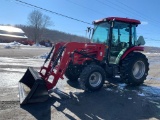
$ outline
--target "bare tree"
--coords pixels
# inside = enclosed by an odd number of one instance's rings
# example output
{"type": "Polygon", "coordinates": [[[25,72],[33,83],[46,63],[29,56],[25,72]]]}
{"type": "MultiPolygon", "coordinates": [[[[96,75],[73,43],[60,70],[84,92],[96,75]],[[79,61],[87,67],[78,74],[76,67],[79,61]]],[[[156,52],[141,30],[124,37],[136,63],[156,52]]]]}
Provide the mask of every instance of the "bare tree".
{"type": "Polygon", "coordinates": [[[42,37],[43,33],[45,29],[46,28],[52,24],[52,23],[49,16],[47,16],[43,14],[41,14],[43,13],[37,10],[35,10],[31,12],[28,17],[28,22],[30,27],[33,27],[33,40],[37,43],[39,43],[42,37]]]}

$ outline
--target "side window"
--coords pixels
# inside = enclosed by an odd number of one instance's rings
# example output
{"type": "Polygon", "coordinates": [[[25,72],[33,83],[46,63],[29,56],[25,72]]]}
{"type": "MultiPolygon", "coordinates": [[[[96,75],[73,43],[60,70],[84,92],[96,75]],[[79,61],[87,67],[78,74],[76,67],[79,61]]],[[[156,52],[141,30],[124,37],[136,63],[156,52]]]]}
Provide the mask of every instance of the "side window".
{"type": "Polygon", "coordinates": [[[120,29],[120,42],[123,42],[128,43],[129,41],[129,27],[124,27],[126,28],[120,29]]]}
{"type": "Polygon", "coordinates": [[[92,38],[92,41],[95,43],[106,43],[106,42],[108,38],[109,31],[109,27],[110,27],[108,23],[102,23],[100,24],[95,26],[94,31],[92,38]]]}
{"type": "Polygon", "coordinates": [[[119,50],[119,51],[123,49],[128,47],[129,45],[129,39],[130,33],[129,24],[120,22],[116,22],[114,28],[113,28],[112,43],[112,47],[117,47],[115,49],[119,50]]]}

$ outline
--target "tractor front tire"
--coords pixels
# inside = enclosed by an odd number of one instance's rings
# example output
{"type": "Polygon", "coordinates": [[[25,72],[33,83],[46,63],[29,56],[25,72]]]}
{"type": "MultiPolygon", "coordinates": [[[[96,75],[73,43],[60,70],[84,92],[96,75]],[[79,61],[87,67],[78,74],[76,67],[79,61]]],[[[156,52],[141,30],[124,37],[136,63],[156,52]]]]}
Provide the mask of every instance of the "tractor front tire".
{"type": "Polygon", "coordinates": [[[149,65],[148,60],[144,54],[137,52],[131,52],[133,53],[129,53],[122,61],[120,72],[121,72],[120,75],[123,82],[129,85],[133,85],[133,86],[142,84],[146,78],[148,74],[149,69],[149,65]]]}
{"type": "Polygon", "coordinates": [[[68,80],[72,82],[76,82],[77,81],[79,77],[79,73],[75,73],[72,69],[67,68],[65,74],[65,75],[68,79],[68,80]]]}
{"type": "Polygon", "coordinates": [[[97,65],[91,64],[93,65],[89,65],[87,66],[83,69],[81,74],[80,75],[79,80],[78,80],[80,85],[83,90],[88,91],[96,91],[102,88],[103,85],[106,77],[105,74],[105,72],[103,68],[97,65]]]}

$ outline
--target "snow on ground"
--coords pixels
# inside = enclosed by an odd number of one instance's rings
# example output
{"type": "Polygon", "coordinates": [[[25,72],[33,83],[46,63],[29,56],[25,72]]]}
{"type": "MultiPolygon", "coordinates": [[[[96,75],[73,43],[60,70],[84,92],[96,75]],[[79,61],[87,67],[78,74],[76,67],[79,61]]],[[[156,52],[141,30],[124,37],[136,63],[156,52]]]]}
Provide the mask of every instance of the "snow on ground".
{"type": "Polygon", "coordinates": [[[141,88],[143,92],[140,94],[138,95],[143,96],[143,95],[146,96],[150,96],[150,95],[154,97],[160,97],[160,87],[146,86],[142,86],[139,88],[141,88]]]}
{"type": "Polygon", "coordinates": [[[46,59],[49,53],[44,53],[44,54],[37,56],[33,57],[37,59],[41,58],[42,59],[46,59]]]}
{"type": "MultiPolygon", "coordinates": [[[[41,66],[43,65],[44,61],[43,56],[45,55],[40,56],[40,57],[35,59],[35,56],[34,58],[24,59],[10,58],[4,57],[0,57],[0,66],[4,66],[5,67],[1,67],[0,70],[1,81],[3,81],[0,83],[0,87],[12,87],[16,85],[17,86],[18,86],[17,84],[18,82],[22,77],[26,71],[28,67],[33,67],[38,71],[39,71],[41,66]]],[[[66,81],[64,80],[59,80],[59,83],[57,85],[58,88],[65,88],[64,85],[65,83],[66,85],[66,81]]]]}
{"type": "MultiPolygon", "coordinates": [[[[36,56],[24,59],[18,58],[0,57],[0,66],[3,66],[0,68],[0,72],[1,80],[0,87],[12,87],[17,86],[17,82],[21,79],[28,67],[32,66],[33,67],[38,71],[43,64],[44,60],[48,55],[48,52],[36,56]]],[[[157,86],[148,85],[147,83],[147,85],[143,85],[136,89],[131,90],[136,93],[138,95],[143,97],[154,96],[156,98],[160,97],[160,88],[157,84],[157,86]]],[[[16,42],[12,42],[14,43],[0,43],[1,46],[9,46],[14,47],[17,45],[24,46],[19,49],[33,50],[32,49],[38,50],[36,49],[45,48],[42,46],[36,45],[30,46],[26,46],[16,42]]],[[[123,83],[123,84],[118,83],[116,89],[112,88],[107,88],[104,90],[114,92],[112,91],[119,92],[123,92],[128,91],[127,85],[123,83]]],[[[69,91],[69,89],[65,87],[66,81],[67,80],[59,80],[57,86],[57,88],[62,89],[69,91]]],[[[159,83],[160,83],[160,78],[158,77],[150,76],[149,74],[146,81],[148,81],[153,78],[152,82],[159,83]]],[[[159,58],[155,58],[153,59],[149,59],[149,61],[152,65],[156,65],[159,64],[159,58]]],[[[144,53],[145,55],[150,56],[150,55],[159,56],[160,54],[160,53],[151,53],[147,52],[149,53],[144,53]]],[[[118,78],[117,76],[116,78],[118,78]]]]}
{"type": "MultiPolygon", "coordinates": [[[[20,43],[13,41],[15,42],[7,43],[0,43],[0,47],[2,47],[6,49],[14,49],[29,50],[35,50],[43,48],[45,49],[46,47],[39,44],[35,44],[31,46],[29,45],[24,45],[20,43]]],[[[43,59],[46,59],[48,55],[48,51],[47,53],[44,53],[40,55],[32,57],[38,59],[40,58],[43,59]]],[[[48,48],[46,49],[50,49],[52,48],[48,48]]]]}
{"type": "MultiPolygon", "coordinates": [[[[24,59],[8,58],[4,57],[0,57],[0,66],[4,66],[9,65],[8,67],[1,67],[0,70],[1,81],[3,81],[0,83],[0,87],[13,87],[17,86],[18,81],[21,79],[27,69],[27,67],[32,66],[37,70],[39,70],[43,63],[44,59],[41,59],[41,57],[34,59],[35,58],[24,59]]],[[[131,91],[136,93],[138,96],[147,97],[152,97],[160,99],[160,87],[157,86],[147,85],[144,84],[137,88],[132,90],[131,88],[131,91]]],[[[128,87],[126,84],[122,83],[117,83],[117,85],[116,89],[114,88],[106,88],[106,91],[114,92],[118,93],[121,92],[123,96],[123,92],[128,91],[128,87]]],[[[59,80],[57,85],[56,88],[69,92],[70,90],[66,87],[64,86],[68,83],[66,83],[66,78],[63,80],[59,80]]],[[[160,82],[160,79],[154,79],[154,82],[160,82]]],[[[147,80],[151,77],[148,77],[146,81],[149,81],[147,80]]]]}
{"type": "Polygon", "coordinates": [[[34,44],[31,46],[36,47],[45,47],[45,46],[38,44],[34,44]]]}
{"type": "Polygon", "coordinates": [[[43,64],[44,60],[42,59],[36,59],[32,58],[28,59],[20,59],[14,58],[0,57],[0,65],[1,65],[5,66],[3,65],[17,66],[15,67],[19,66],[20,68],[23,67],[28,67],[32,66],[37,67],[41,67],[43,64]]]}
{"type": "Polygon", "coordinates": [[[3,47],[7,49],[14,48],[19,48],[21,46],[30,46],[28,45],[24,45],[18,42],[14,41],[15,42],[5,43],[0,43],[1,46],[5,46],[3,47]]]}
{"type": "Polygon", "coordinates": [[[144,97],[151,99],[160,100],[160,85],[159,87],[160,82],[160,78],[152,79],[153,80],[149,79],[152,77],[148,76],[143,85],[142,85],[135,87],[128,86],[127,84],[123,83],[117,83],[116,86],[117,84],[116,88],[114,87],[105,88],[106,92],[107,91],[118,93],[122,94],[120,95],[123,96],[123,93],[128,91],[132,91],[133,92],[139,96],[144,97]]]}
{"type": "Polygon", "coordinates": [[[16,86],[18,87],[18,85],[17,85],[19,80],[21,79],[24,73],[9,72],[0,72],[1,79],[0,80],[1,81],[0,86],[1,88],[5,88],[8,87],[8,88],[16,86]]]}
{"type": "Polygon", "coordinates": [[[0,66],[4,66],[0,68],[0,74],[2,83],[1,81],[0,86],[1,87],[11,87],[18,84],[16,83],[20,80],[27,69],[28,67],[32,66],[36,68],[38,68],[42,66],[43,60],[39,59],[40,60],[34,59],[20,59],[12,58],[0,57],[0,66]]]}
{"type": "MultiPolygon", "coordinates": [[[[152,55],[148,54],[149,58],[150,67],[150,71],[146,81],[145,81],[144,85],[137,87],[132,88],[123,83],[107,83],[107,85],[111,85],[113,87],[103,87],[102,91],[98,92],[90,93],[89,94],[81,90],[77,87],[73,88],[74,84],[69,84],[66,77],[64,80],[59,80],[51,95],[55,96],[60,99],[56,99],[56,103],[58,103],[61,105],[56,108],[54,103],[55,99],[52,99],[48,102],[41,104],[41,103],[37,105],[41,107],[32,106],[28,106],[29,109],[19,108],[18,89],[18,82],[22,77],[27,69],[27,67],[31,66],[35,69],[39,71],[41,66],[43,65],[44,59],[47,55],[50,49],[41,47],[40,48],[32,46],[24,46],[19,49],[5,49],[0,46],[0,75],[1,105],[0,116],[2,116],[2,119],[42,119],[42,116],[45,120],[49,115],[49,119],[63,118],[61,117],[65,116],[64,118],[68,119],[72,119],[77,118],[73,114],[77,115],[81,119],[86,119],[86,115],[94,119],[98,119],[93,116],[100,116],[103,120],[107,116],[117,116],[111,119],[122,119],[126,118],[129,119],[134,116],[139,116],[133,119],[142,119],[159,118],[159,110],[156,108],[159,107],[159,102],[157,102],[156,106],[146,101],[146,98],[153,99],[150,101],[154,101],[154,99],[160,100],[160,76],[158,71],[160,56],[155,54],[153,58],[152,55]],[[110,108],[106,115],[106,108],[110,108]],[[45,115],[38,114],[40,113],[45,113],[45,115]],[[81,111],[77,111],[77,109],[81,109],[81,111]],[[11,104],[7,102],[14,102],[11,104]],[[67,94],[65,95],[59,95],[61,94],[67,94]],[[100,110],[99,114],[97,112],[100,110]],[[125,114],[127,110],[127,115],[125,114]]],[[[116,79],[120,79],[117,75],[116,79]]]]}
{"type": "Polygon", "coordinates": [[[143,54],[147,55],[160,55],[160,53],[155,53],[154,53],[147,52],[143,54]]]}
{"type": "Polygon", "coordinates": [[[0,46],[2,46],[7,49],[15,48],[19,48],[23,47],[23,49],[31,49],[34,48],[32,49],[37,48],[44,48],[46,47],[39,44],[33,44],[32,46],[28,45],[25,45],[15,41],[14,42],[6,43],[0,43],[0,46]]]}
{"type": "Polygon", "coordinates": [[[160,53],[155,53],[147,52],[142,53],[145,54],[147,57],[152,56],[160,56],[160,53]]]}

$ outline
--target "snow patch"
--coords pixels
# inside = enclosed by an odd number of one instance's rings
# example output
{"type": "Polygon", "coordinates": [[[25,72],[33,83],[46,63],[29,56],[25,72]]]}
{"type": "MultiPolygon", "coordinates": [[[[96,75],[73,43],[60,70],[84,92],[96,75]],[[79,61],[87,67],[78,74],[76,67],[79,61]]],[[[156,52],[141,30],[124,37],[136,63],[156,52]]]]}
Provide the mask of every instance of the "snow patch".
{"type": "Polygon", "coordinates": [[[149,54],[154,55],[160,55],[160,53],[153,53],[147,52],[143,54],[147,55],[151,55],[149,54]]]}
{"type": "Polygon", "coordinates": [[[10,43],[9,43],[4,46],[4,48],[8,49],[13,48],[14,48],[18,47],[16,48],[20,47],[21,43],[15,41],[10,43]]]}
{"type": "Polygon", "coordinates": [[[3,70],[11,72],[25,72],[26,70],[27,69],[23,69],[17,68],[18,69],[12,68],[0,68],[0,70],[3,70]]]}
{"type": "Polygon", "coordinates": [[[145,96],[145,94],[143,93],[138,93],[139,96],[145,96]]]}
{"type": "Polygon", "coordinates": [[[0,46],[4,46],[5,49],[18,48],[21,46],[24,46],[25,48],[22,49],[27,49],[26,47],[30,47],[28,49],[37,48],[45,48],[47,47],[39,44],[33,44],[32,46],[28,45],[25,45],[15,41],[14,42],[6,43],[0,43],[0,46]]]}
{"type": "Polygon", "coordinates": [[[109,88],[104,89],[107,91],[113,91],[113,89],[109,88]]]}
{"type": "MultiPolygon", "coordinates": [[[[139,89],[136,88],[132,90],[129,90],[131,92],[137,93],[135,94],[141,97],[146,97],[150,99],[158,99],[159,101],[160,97],[160,87],[150,86],[141,86],[139,87],[137,88],[139,89]]],[[[114,89],[110,88],[107,88],[104,90],[109,91],[115,91],[113,92],[120,94],[118,93],[123,93],[119,96],[123,96],[123,94],[125,91],[129,91],[128,90],[126,87],[128,85],[124,84],[117,84],[117,88],[116,89],[112,88],[114,89]]],[[[130,100],[133,98],[129,97],[127,98],[130,100]]]]}
{"type": "Polygon", "coordinates": [[[34,57],[34,58],[39,59],[39,58],[42,59],[46,59],[48,57],[49,53],[45,53],[39,56],[34,57]]]}
{"type": "Polygon", "coordinates": [[[31,46],[36,47],[45,47],[45,46],[38,44],[34,44],[31,46]]]}
{"type": "Polygon", "coordinates": [[[132,100],[131,96],[130,98],[129,96],[128,100],[132,100]]]}
{"type": "Polygon", "coordinates": [[[18,42],[14,41],[15,42],[5,43],[0,43],[0,45],[4,46],[5,49],[18,48],[21,46],[27,46],[29,45],[24,45],[18,42]]]}
{"type": "Polygon", "coordinates": [[[13,87],[15,87],[20,79],[21,79],[24,73],[11,73],[13,72],[8,73],[4,72],[0,72],[1,80],[0,87],[10,87],[8,88],[13,87]]]}
{"type": "Polygon", "coordinates": [[[144,86],[139,87],[142,89],[143,93],[147,96],[153,96],[160,97],[160,87],[144,86]]]}
{"type": "Polygon", "coordinates": [[[127,86],[124,82],[123,84],[118,84],[118,89],[123,90],[125,90],[123,89],[127,86]]]}

